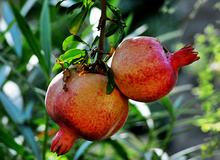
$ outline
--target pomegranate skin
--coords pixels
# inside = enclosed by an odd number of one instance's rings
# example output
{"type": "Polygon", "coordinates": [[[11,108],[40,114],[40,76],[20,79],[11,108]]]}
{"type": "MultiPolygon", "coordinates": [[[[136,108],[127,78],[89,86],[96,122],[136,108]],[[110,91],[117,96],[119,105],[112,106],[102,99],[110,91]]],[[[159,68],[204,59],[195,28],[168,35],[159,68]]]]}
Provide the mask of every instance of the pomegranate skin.
{"type": "Polygon", "coordinates": [[[75,73],[68,77],[67,81],[65,81],[67,89],[66,92],[63,88],[63,75],[64,74],[60,73],[52,80],[48,88],[46,96],[46,109],[48,113],[51,118],[59,127],[59,131],[53,139],[51,146],[51,151],[55,152],[59,155],[67,153],[72,147],[75,141],[79,138],[81,138],[92,141],[97,141],[109,138],[121,128],[125,122],[129,111],[129,105],[128,100],[116,87],[110,96],[105,94],[106,88],[107,80],[106,76],[100,74],[88,73],[81,74],[75,73]]]}
{"type": "Polygon", "coordinates": [[[114,74],[115,82],[118,87],[123,94],[129,98],[137,101],[146,102],[152,102],[160,99],[167,95],[174,87],[177,81],[179,68],[185,65],[187,65],[199,59],[197,56],[198,52],[193,52],[194,48],[190,45],[186,46],[179,51],[175,53],[170,53],[160,44],[158,39],[150,37],[146,37],[137,37],[125,40],[118,47],[113,57],[112,64],[111,66],[114,74]]]}

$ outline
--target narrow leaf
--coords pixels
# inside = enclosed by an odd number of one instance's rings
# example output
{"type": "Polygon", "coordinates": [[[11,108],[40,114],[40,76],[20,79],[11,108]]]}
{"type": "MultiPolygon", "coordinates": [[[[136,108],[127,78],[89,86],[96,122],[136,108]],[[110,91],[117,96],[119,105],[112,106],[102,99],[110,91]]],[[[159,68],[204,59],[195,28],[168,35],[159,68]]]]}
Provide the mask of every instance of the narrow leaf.
{"type": "Polygon", "coordinates": [[[117,41],[117,44],[116,42],[114,48],[118,48],[117,47],[121,42],[124,38],[125,37],[125,33],[124,29],[126,26],[125,21],[124,23],[123,17],[120,10],[116,7],[113,6],[108,3],[107,4],[108,8],[111,10],[116,17],[116,19],[118,23],[119,27],[120,35],[117,41]]]}
{"type": "Polygon", "coordinates": [[[33,104],[35,103],[31,102],[29,103],[28,104],[25,109],[24,115],[25,119],[30,119],[31,117],[32,112],[33,108],[33,104]]]}
{"type": "Polygon", "coordinates": [[[76,35],[72,35],[68,37],[63,41],[62,47],[65,52],[67,48],[70,44],[71,44],[75,42],[77,42],[87,45],[90,49],[90,46],[78,36],[76,35]]]}
{"type": "Polygon", "coordinates": [[[40,159],[40,151],[36,142],[34,139],[34,135],[30,127],[24,125],[20,122],[19,124],[19,119],[23,119],[24,115],[22,115],[22,114],[6,95],[2,92],[0,90],[0,101],[2,104],[2,105],[12,120],[24,137],[27,143],[32,149],[37,159],[40,159]]]}
{"type": "Polygon", "coordinates": [[[0,142],[2,142],[7,146],[10,148],[11,148],[18,152],[18,153],[23,155],[25,153],[25,149],[14,141],[15,140],[11,137],[0,128],[0,142]]]}
{"type": "Polygon", "coordinates": [[[112,12],[113,12],[117,19],[119,21],[125,25],[125,23],[123,19],[123,17],[120,10],[119,9],[119,8],[113,6],[108,3],[107,4],[107,5],[112,12]]]}
{"type": "Polygon", "coordinates": [[[26,152],[26,150],[20,145],[15,142],[14,138],[11,137],[0,128],[0,142],[4,143],[6,146],[10,148],[15,150],[17,153],[22,155],[23,156],[24,156],[29,159],[33,159],[33,155],[29,154],[31,153],[26,152]]]}
{"type": "Polygon", "coordinates": [[[27,41],[33,52],[37,57],[42,68],[46,76],[49,77],[49,75],[47,71],[47,66],[44,58],[43,55],[42,55],[38,44],[36,38],[30,28],[27,22],[23,16],[21,14],[16,6],[9,0],[10,5],[12,9],[14,15],[20,29],[27,41]]]}
{"type": "Polygon", "coordinates": [[[165,96],[164,98],[160,99],[161,102],[165,107],[171,116],[173,116],[173,106],[170,101],[168,97],[165,96]]]}
{"type": "Polygon", "coordinates": [[[48,0],[44,0],[42,9],[41,13],[40,22],[40,33],[41,45],[42,49],[44,52],[44,56],[47,66],[47,72],[50,73],[51,69],[50,70],[51,62],[51,37],[50,22],[49,9],[48,4],[48,0]]]}
{"type": "Polygon", "coordinates": [[[88,7],[83,7],[80,13],[75,16],[77,17],[74,17],[70,24],[69,29],[70,33],[74,35],[76,35],[79,30],[81,27],[87,15],[88,9],[88,7]]]}
{"type": "Polygon", "coordinates": [[[92,44],[92,48],[95,44],[96,45],[100,38],[99,36],[96,36],[92,44]]]}
{"type": "Polygon", "coordinates": [[[114,76],[112,71],[107,65],[107,72],[106,73],[107,77],[107,81],[106,94],[111,94],[113,91],[115,87],[115,85],[114,76]]]}
{"type": "Polygon", "coordinates": [[[123,160],[129,160],[127,151],[126,151],[122,145],[115,140],[108,139],[103,142],[106,142],[112,145],[112,146],[119,155],[120,156],[121,156],[123,160]]]}
{"type": "Polygon", "coordinates": [[[19,40],[22,38],[22,37],[17,25],[18,24],[14,24],[14,16],[8,4],[9,3],[7,3],[3,1],[2,4],[2,9],[3,17],[2,17],[4,20],[6,24],[7,27],[8,25],[10,29],[9,30],[8,34],[10,34],[10,38],[9,36],[5,36],[5,38],[8,43],[11,47],[13,47],[14,50],[18,57],[21,58],[22,56],[22,45],[23,47],[22,41],[19,40]],[[9,26],[11,25],[13,25],[14,26],[9,26]]]}
{"type": "Polygon", "coordinates": [[[76,152],[74,159],[74,160],[78,160],[80,157],[85,151],[93,142],[89,141],[85,141],[87,142],[84,142],[76,152]]]}
{"type": "Polygon", "coordinates": [[[67,9],[67,14],[71,14],[77,9],[83,6],[83,2],[78,2],[80,3],[76,3],[71,6],[67,9]]]}
{"type": "Polygon", "coordinates": [[[87,15],[88,11],[92,6],[94,3],[93,1],[89,0],[85,1],[83,1],[84,6],[82,8],[80,13],[75,16],[75,17],[71,22],[69,28],[70,33],[73,33],[71,34],[76,35],[79,30],[81,27],[87,15]]]}
{"type": "Polygon", "coordinates": [[[1,65],[0,68],[0,76],[1,74],[0,83],[0,89],[1,87],[5,81],[7,77],[10,72],[10,67],[9,67],[5,65],[1,65]]]}
{"type": "Polygon", "coordinates": [[[12,102],[4,93],[0,91],[0,100],[3,105],[3,106],[6,111],[10,116],[15,123],[19,124],[23,124],[24,123],[23,119],[24,121],[24,117],[18,108],[18,107],[15,106],[12,102]]]}

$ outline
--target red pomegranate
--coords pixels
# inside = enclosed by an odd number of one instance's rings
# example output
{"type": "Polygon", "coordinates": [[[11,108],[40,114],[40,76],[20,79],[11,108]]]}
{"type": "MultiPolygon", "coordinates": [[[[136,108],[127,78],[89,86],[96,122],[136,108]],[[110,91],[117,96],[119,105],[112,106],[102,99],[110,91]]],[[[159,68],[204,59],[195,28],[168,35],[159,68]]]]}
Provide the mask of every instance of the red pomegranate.
{"type": "Polygon", "coordinates": [[[55,137],[53,139],[51,146],[51,151],[55,152],[59,155],[67,153],[70,150],[74,143],[78,138],[81,138],[92,141],[97,141],[109,138],[121,128],[125,122],[128,114],[129,108],[128,100],[116,87],[111,95],[106,95],[105,90],[106,92],[107,79],[105,75],[92,73],[88,73],[80,74],[71,71],[71,76],[67,77],[65,84],[65,89],[63,89],[63,74],[61,73],[56,76],[51,82],[48,88],[46,95],[46,100],[45,100],[47,112],[54,122],[58,124],[59,130],[55,137]]]}
{"type": "Polygon", "coordinates": [[[187,45],[177,52],[175,53],[170,53],[160,44],[158,39],[150,37],[146,37],[137,37],[125,40],[118,47],[113,58],[112,65],[112,69],[114,73],[115,78],[115,82],[118,87],[123,94],[129,98],[137,101],[146,102],[152,102],[158,100],[168,94],[172,90],[175,85],[177,81],[179,67],[180,68],[183,66],[188,65],[200,58],[196,56],[198,53],[193,51],[194,49],[191,45],[187,45]]]}

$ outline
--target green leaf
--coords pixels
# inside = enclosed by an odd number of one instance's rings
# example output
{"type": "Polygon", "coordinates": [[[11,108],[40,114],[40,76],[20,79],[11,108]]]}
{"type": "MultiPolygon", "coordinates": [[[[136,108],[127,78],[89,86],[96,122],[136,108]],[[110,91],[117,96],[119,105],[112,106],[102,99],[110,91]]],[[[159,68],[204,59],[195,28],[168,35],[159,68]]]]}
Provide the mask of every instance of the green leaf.
{"type": "Polygon", "coordinates": [[[106,94],[111,94],[113,91],[115,87],[115,85],[114,76],[112,71],[107,65],[107,72],[106,73],[107,77],[107,81],[106,94]]]}
{"type": "Polygon", "coordinates": [[[184,97],[183,95],[180,95],[175,101],[173,105],[174,109],[175,112],[178,108],[178,106],[179,108],[182,101],[183,101],[184,97]]]}
{"type": "Polygon", "coordinates": [[[131,13],[126,19],[126,24],[127,28],[126,26],[125,30],[127,36],[129,30],[132,25],[132,21],[134,16],[134,13],[131,13]]]}
{"type": "Polygon", "coordinates": [[[93,1],[89,0],[87,1],[83,1],[84,6],[82,8],[80,12],[80,13],[77,14],[73,19],[70,24],[69,29],[70,33],[74,35],[76,35],[79,30],[81,27],[87,15],[88,11],[94,3],[93,1]]]}
{"type": "Polygon", "coordinates": [[[30,28],[27,22],[23,16],[21,14],[16,6],[9,0],[10,5],[12,9],[14,15],[20,29],[27,41],[34,54],[36,55],[39,61],[40,65],[42,68],[46,76],[49,77],[49,73],[47,71],[47,66],[44,58],[40,51],[39,44],[37,42],[36,38],[30,28]]]}
{"type": "Polygon", "coordinates": [[[83,2],[78,2],[80,3],[76,3],[71,6],[67,9],[67,14],[71,14],[77,9],[83,6],[83,2]]]}
{"type": "Polygon", "coordinates": [[[83,57],[86,55],[86,52],[80,49],[72,49],[70,50],[69,50],[59,57],[60,60],[65,61],[73,60],[78,58],[83,57]]]}
{"type": "Polygon", "coordinates": [[[121,156],[123,160],[129,160],[127,151],[126,151],[122,145],[115,140],[108,139],[103,142],[106,142],[112,145],[112,146],[119,155],[120,156],[121,156]]]}
{"type": "Polygon", "coordinates": [[[62,47],[64,51],[66,51],[68,46],[73,43],[76,42],[77,42],[87,45],[90,49],[90,46],[78,36],[76,35],[72,35],[68,37],[63,41],[62,47]]]}
{"type": "Polygon", "coordinates": [[[10,68],[9,67],[5,65],[1,65],[0,68],[0,73],[1,77],[0,82],[0,88],[1,88],[6,79],[10,72],[10,68]]]}
{"type": "Polygon", "coordinates": [[[31,129],[31,128],[26,125],[23,125],[23,122],[25,121],[20,121],[24,119],[25,115],[22,114],[18,109],[4,93],[0,91],[0,102],[1,102],[3,107],[10,117],[18,129],[22,134],[24,136],[25,140],[29,146],[30,147],[31,147],[33,152],[38,160],[39,158],[40,160],[40,156],[41,157],[39,148],[34,138],[34,135],[31,129]]]}
{"type": "Polygon", "coordinates": [[[119,29],[119,25],[116,23],[112,23],[109,27],[109,28],[105,34],[105,37],[109,37],[113,35],[114,33],[115,35],[115,32],[119,29]]]}
{"type": "Polygon", "coordinates": [[[96,36],[92,44],[92,48],[95,44],[96,45],[100,38],[99,36],[96,36]]]}
{"type": "Polygon", "coordinates": [[[87,142],[84,142],[76,152],[74,159],[74,160],[78,160],[80,157],[85,151],[93,142],[89,141],[85,141],[87,142]]]}
{"type": "MultiPolygon", "coordinates": [[[[67,68],[69,67],[69,65],[73,64],[73,65],[79,62],[84,59],[87,54],[88,54],[87,51],[79,49],[71,49],[69,50],[59,57],[60,62],[63,62],[64,63],[64,67],[67,68]]],[[[54,70],[62,68],[62,66],[58,63],[56,63],[53,67],[52,71],[54,71],[54,70]]]]}
{"type": "Polygon", "coordinates": [[[40,33],[41,45],[42,49],[44,52],[44,56],[47,66],[48,69],[47,72],[50,73],[51,69],[50,70],[51,62],[51,37],[50,22],[49,9],[48,4],[48,0],[44,0],[44,1],[41,13],[40,22],[40,33]]]}
{"type": "Polygon", "coordinates": [[[161,102],[165,107],[171,116],[173,116],[174,115],[173,110],[173,106],[171,102],[168,97],[165,96],[164,98],[160,99],[161,102]]]}
{"type": "Polygon", "coordinates": [[[116,47],[120,44],[118,43],[121,43],[125,36],[125,32],[124,29],[126,26],[125,21],[124,23],[123,17],[120,10],[116,7],[113,6],[108,3],[107,4],[108,8],[111,10],[116,17],[117,22],[119,26],[120,35],[117,41],[117,44],[116,42],[114,48],[118,48],[116,47]]]}
{"type": "Polygon", "coordinates": [[[113,6],[108,3],[107,4],[107,5],[112,12],[113,12],[116,17],[116,18],[120,23],[124,25],[125,28],[125,23],[123,19],[123,17],[120,10],[119,9],[119,8],[113,6]]]}
{"type": "Polygon", "coordinates": [[[88,7],[83,7],[80,13],[77,14],[73,19],[70,24],[69,29],[70,33],[74,35],[76,35],[79,30],[81,27],[87,15],[88,11],[88,7]]]}
{"type": "Polygon", "coordinates": [[[130,117],[129,116],[126,122],[127,124],[131,123],[138,122],[142,121],[146,123],[147,126],[146,119],[142,114],[140,111],[139,109],[138,111],[136,104],[134,104],[130,102],[129,101],[129,106],[131,110],[129,111],[130,117]]]}
{"type": "Polygon", "coordinates": [[[56,63],[55,63],[52,69],[52,72],[58,69],[61,69],[62,67],[60,64],[56,63]]]}
{"type": "Polygon", "coordinates": [[[31,153],[26,152],[26,150],[20,145],[15,142],[14,138],[11,137],[0,128],[0,142],[4,143],[6,146],[10,148],[15,150],[17,153],[23,155],[21,156],[25,156],[25,158],[29,159],[33,159],[33,155],[29,154],[31,153]]]}

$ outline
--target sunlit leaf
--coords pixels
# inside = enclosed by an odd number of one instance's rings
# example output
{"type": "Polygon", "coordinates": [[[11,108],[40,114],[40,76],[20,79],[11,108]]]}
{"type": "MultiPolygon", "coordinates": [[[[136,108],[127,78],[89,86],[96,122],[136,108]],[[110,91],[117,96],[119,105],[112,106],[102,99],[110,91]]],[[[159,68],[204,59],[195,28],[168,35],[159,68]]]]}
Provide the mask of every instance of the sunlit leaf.
{"type": "Polygon", "coordinates": [[[52,71],[54,71],[58,69],[61,69],[63,67],[59,64],[58,63],[54,64],[54,65],[52,69],[52,71]]]}
{"type": "Polygon", "coordinates": [[[86,4],[84,0],[83,2],[84,6],[82,8],[80,12],[80,13],[77,14],[73,19],[70,24],[69,29],[70,33],[74,35],[76,35],[79,30],[81,27],[83,23],[84,22],[87,15],[88,11],[94,3],[94,2],[89,0],[90,1],[86,1],[86,4]]]}
{"type": "Polygon", "coordinates": [[[70,44],[71,44],[75,42],[79,42],[86,45],[90,48],[90,46],[78,36],[76,35],[72,35],[68,37],[63,41],[62,47],[65,52],[67,48],[70,44]]]}
{"type": "Polygon", "coordinates": [[[70,24],[69,29],[70,33],[74,35],[76,35],[79,30],[81,27],[87,15],[88,11],[88,7],[83,7],[80,13],[77,14],[73,19],[70,24]]]}
{"type": "Polygon", "coordinates": [[[26,20],[25,19],[21,14],[16,6],[9,0],[10,5],[14,14],[16,20],[20,29],[27,41],[33,52],[37,57],[42,68],[46,76],[49,77],[49,75],[47,71],[47,66],[44,58],[42,54],[41,53],[38,42],[37,42],[36,38],[30,28],[26,20]]]}
{"type": "MultiPolygon", "coordinates": [[[[79,62],[84,59],[87,54],[88,54],[87,51],[79,49],[71,49],[69,50],[59,57],[60,62],[64,64],[62,65],[66,65],[63,67],[67,68],[72,64],[73,65],[79,62]]],[[[62,67],[59,63],[56,63],[53,67],[52,71],[53,71],[57,69],[61,69],[62,67]]]]}
{"type": "Polygon", "coordinates": [[[69,50],[59,57],[60,60],[65,61],[71,60],[82,57],[86,55],[86,52],[80,49],[73,49],[69,50]]]}

